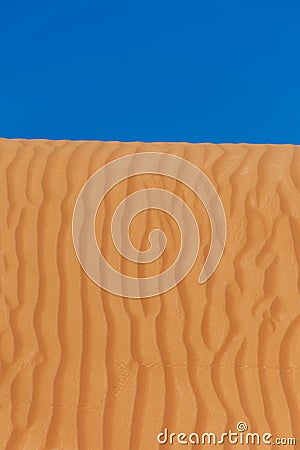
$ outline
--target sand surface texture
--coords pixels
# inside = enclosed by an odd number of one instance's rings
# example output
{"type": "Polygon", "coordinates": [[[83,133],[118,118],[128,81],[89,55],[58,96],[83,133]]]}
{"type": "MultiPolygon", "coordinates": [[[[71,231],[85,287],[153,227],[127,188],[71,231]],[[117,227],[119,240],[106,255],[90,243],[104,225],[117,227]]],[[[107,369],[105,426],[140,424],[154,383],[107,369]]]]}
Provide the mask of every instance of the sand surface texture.
{"type": "MultiPolygon", "coordinates": [[[[167,428],[169,433],[221,433],[237,429],[237,422],[244,421],[251,432],[272,433],[274,437],[300,437],[300,148],[292,146],[142,143],[43,141],[4,140],[0,141],[1,198],[0,233],[1,258],[0,349],[0,450],[144,450],[191,448],[249,449],[272,448],[266,445],[235,445],[228,442],[214,446],[181,445],[176,440],[160,446],[156,436],[167,428]],[[155,276],[171,266],[178,252],[180,235],[176,221],[165,211],[151,209],[141,212],[133,220],[129,229],[132,245],[139,250],[149,250],[149,233],[157,227],[165,232],[167,245],[161,257],[147,264],[135,263],[121,256],[115,248],[111,233],[113,215],[120,202],[138,190],[154,188],[167,190],[179,196],[193,213],[200,231],[200,249],[192,269],[182,281],[167,292],[144,299],[132,299],[118,296],[99,287],[83,270],[77,258],[72,239],[72,217],[77,197],[88,178],[108,162],[126,155],[142,152],[160,152],[175,155],[193,163],[205,173],[217,191],[224,207],[227,224],[227,238],[224,252],[219,265],[207,282],[199,284],[198,279],[211,243],[211,226],[206,210],[193,191],[178,181],[162,175],[152,174],[137,175],[120,182],[107,195],[97,211],[95,232],[98,245],[109,264],[118,272],[138,278],[155,276]]],[[[298,441],[283,448],[300,448],[298,441]]]]}

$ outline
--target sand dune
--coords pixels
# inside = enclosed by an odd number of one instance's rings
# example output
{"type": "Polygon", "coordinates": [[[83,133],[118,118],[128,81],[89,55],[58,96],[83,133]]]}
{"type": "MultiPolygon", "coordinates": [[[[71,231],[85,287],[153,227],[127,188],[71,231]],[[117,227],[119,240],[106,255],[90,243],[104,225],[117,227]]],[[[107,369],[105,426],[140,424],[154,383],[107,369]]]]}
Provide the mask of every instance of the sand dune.
{"type": "MultiPolygon", "coordinates": [[[[173,433],[212,432],[220,435],[243,421],[248,424],[248,432],[271,433],[276,437],[300,437],[300,148],[289,145],[237,145],[142,143],[2,140],[0,142],[1,198],[1,269],[0,352],[1,364],[0,387],[0,449],[11,450],[155,450],[161,448],[200,448],[191,444],[183,446],[178,443],[159,445],[156,436],[166,428],[173,433]],[[136,175],[121,182],[108,193],[98,211],[96,221],[96,238],[103,255],[116,271],[138,278],[153,276],[169,268],[177,254],[180,237],[177,224],[166,212],[153,209],[139,213],[131,224],[130,235],[133,245],[142,251],[149,248],[148,233],[155,228],[163,229],[167,239],[166,250],[160,258],[148,264],[137,264],[120,256],[114,246],[110,231],[112,218],[118,204],[137,190],[155,188],[168,190],[182,199],[191,209],[200,230],[200,250],[191,271],[181,282],[165,293],[140,300],[121,297],[98,287],[81,267],[75,253],[72,237],[72,217],[77,198],[86,181],[105,164],[126,155],[141,152],[164,152],[184,158],[201,169],[216,189],[223,204],[227,223],[227,238],[224,253],[216,270],[206,283],[199,284],[198,279],[211,243],[211,226],[206,210],[195,194],[179,181],[157,174],[136,175]]],[[[263,445],[233,445],[228,442],[216,448],[271,448],[263,445]]],[[[300,448],[298,443],[284,448],[300,448]]]]}

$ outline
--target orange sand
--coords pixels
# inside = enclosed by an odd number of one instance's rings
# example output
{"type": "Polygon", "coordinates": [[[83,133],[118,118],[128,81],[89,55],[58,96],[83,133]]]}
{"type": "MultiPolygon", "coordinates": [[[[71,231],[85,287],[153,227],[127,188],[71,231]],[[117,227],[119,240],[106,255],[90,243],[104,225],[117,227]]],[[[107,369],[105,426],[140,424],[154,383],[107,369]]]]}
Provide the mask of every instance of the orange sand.
{"type": "MultiPolygon", "coordinates": [[[[172,444],[159,446],[156,436],[166,428],[171,432],[214,432],[220,434],[236,427],[237,422],[246,421],[250,431],[300,439],[300,148],[289,145],[236,145],[141,143],[0,140],[1,223],[0,230],[1,262],[0,361],[0,449],[11,450],[143,450],[196,448],[200,446],[172,444]],[[97,215],[96,233],[99,246],[110,263],[117,270],[132,276],[149,277],[169,267],[176,254],[179,236],[176,224],[166,213],[155,210],[143,212],[133,221],[130,231],[133,244],[140,249],[147,249],[149,232],[154,228],[163,228],[168,240],[166,251],[160,259],[147,265],[137,265],[121,257],[114,248],[110,233],[112,215],[119,202],[138,189],[155,187],[167,189],[181,197],[192,209],[200,230],[201,249],[193,269],[179,285],[162,295],[142,300],[120,298],[98,287],[83,271],[76,257],[72,240],[72,214],[78,194],[89,177],[107,162],[133,152],[168,152],[182,157],[198,166],[210,179],[222,200],[227,220],[227,239],[224,254],[216,271],[205,284],[198,284],[198,276],[210,246],[210,225],[205,209],[193,193],[176,181],[157,175],[136,176],[121,183],[108,194],[97,215]]],[[[240,446],[227,443],[216,448],[271,448],[262,446],[240,446]]],[[[299,443],[283,448],[300,448],[299,443]]]]}

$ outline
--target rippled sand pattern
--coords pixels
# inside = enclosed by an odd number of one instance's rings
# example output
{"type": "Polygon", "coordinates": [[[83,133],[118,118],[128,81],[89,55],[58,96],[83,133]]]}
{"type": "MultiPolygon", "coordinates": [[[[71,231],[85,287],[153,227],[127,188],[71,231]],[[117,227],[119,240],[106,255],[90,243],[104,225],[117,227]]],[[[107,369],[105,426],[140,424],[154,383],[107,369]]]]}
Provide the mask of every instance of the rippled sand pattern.
{"type": "MultiPolygon", "coordinates": [[[[245,421],[253,432],[300,437],[300,148],[292,146],[137,143],[0,140],[1,223],[0,228],[1,263],[0,356],[0,450],[144,450],[193,448],[197,446],[179,444],[159,446],[155,437],[166,427],[172,432],[214,432],[219,434],[235,427],[238,421],[245,421]],[[164,256],[152,263],[139,265],[120,257],[114,248],[110,233],[112,215],[119,202],[138,189],[154,187],[170,190],[184,200],[192,209],[200,230],[200,252],[192,270],[179,285],[161,296],[140,300],[120,298],[101,289],[87,277],[77,260],[72,241],[72,215],[77,196],[87,179],[107,162],[128,154],[147,151],[168,152],[184,158],[198,166],[214,184],[223,203],[227,220],[227,240],[224,254],[216,271],[206,284],[199,285],[198,278],[210,245],[210,224],[205,209],[194,194],[178,181],[155,175],[135,176],[113,188],[99,208],[96,224],[98,245],[112,266],[123,273],[138,277],[152,276],[169,267],[176,257],[179,240],[177,225],[166,213],[154,210],[144,212],[134,219],[130,231],[133,244],[139,249],[147,249],[149,231],[160,227],[166,234],[168,242],[164,256]]],[[[234,446],[227,443],[216,448],[265,448],[253,446],[234,446]]],[[[299,444],[285,448],[300,448],[299,444]]]]}

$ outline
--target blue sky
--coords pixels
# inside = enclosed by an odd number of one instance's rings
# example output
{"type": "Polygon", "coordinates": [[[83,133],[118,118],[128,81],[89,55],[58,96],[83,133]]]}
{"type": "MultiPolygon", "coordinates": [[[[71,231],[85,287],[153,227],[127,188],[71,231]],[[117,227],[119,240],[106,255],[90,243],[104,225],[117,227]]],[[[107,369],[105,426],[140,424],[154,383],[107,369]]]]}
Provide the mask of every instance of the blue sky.
{"type": "Polygon", "coordinates": [[[49,2],[28,0],[24,2],[12,0],[1,4],[0,17],[0,137],[13,137],[63,139],[89,139],[135,141],[151,141],[300,143],[300,2],[296,0],[206,0],[167,1],[161,0],[54,1],[49,2]]]}

